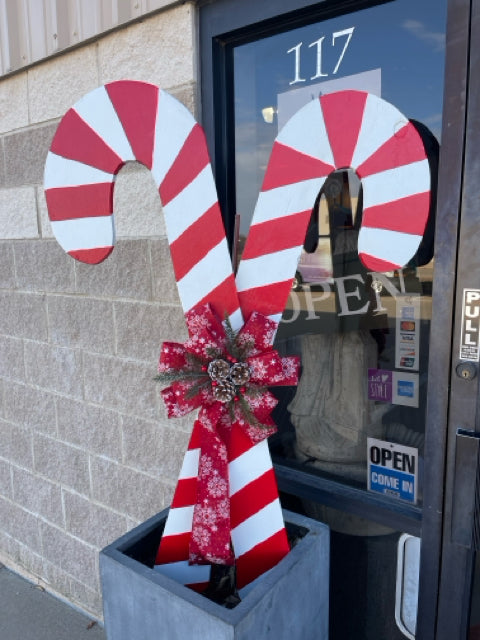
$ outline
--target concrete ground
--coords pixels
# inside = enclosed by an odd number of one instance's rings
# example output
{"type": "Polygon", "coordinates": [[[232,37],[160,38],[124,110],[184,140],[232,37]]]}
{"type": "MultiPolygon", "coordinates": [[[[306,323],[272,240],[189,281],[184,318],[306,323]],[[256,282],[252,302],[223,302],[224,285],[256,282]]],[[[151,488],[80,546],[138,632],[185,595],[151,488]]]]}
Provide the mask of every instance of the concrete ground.
{"type": "Polygon", "coordinates": [[[0,640],[105,640],[106,636],[103,629],[93,620],[86,615],[54,597],[41,588],[25,580],[0,564],[0,640]]]}

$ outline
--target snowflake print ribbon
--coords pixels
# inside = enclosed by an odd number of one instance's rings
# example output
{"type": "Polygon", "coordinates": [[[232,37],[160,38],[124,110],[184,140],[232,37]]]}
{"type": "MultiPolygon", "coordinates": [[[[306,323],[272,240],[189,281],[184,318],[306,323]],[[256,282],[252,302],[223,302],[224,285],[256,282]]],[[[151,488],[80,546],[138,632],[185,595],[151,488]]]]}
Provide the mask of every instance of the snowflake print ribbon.
{"type": "Polygon", "coordinates": [[[194,426],[200,433],[200,454],[189,556],[190,564],[216,563],[229,565],[235,563],[230,537],[230,507],[228,469],[230,436],[233,426],[240,427],[253,446],[277,431],[270,414],[278,402],[266,387],[277,385],[296,385],[298,381],[299,358],[295,357],[282,357],[271,347],[277,323],[254,311],[239,332],[234,332],[226,319],[224,324],[207,303],[194,308],[185,315],[190,338],[184,344],[164,342],[161,351],[157,381],[173,383],[161,391],[169,417],[180,417],[199,407],[199,414],[194,426]]]}

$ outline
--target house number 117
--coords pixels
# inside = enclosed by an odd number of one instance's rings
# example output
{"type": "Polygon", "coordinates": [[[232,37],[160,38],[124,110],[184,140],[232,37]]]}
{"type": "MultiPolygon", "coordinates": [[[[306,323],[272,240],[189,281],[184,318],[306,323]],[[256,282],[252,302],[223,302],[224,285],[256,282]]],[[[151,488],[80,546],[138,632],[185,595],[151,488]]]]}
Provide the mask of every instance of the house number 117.
{"type": "MultiPolygon", "coordinates": [[[[337,39],[344,37],[346,38],[335,66],[331,75],[335,75],[338,71],[350,42],[355,27],[351,27],[340,31],[333,32],[332,37],[332,42],[331,46],[335,48],[335,43],[337,39]]],[[[330,74],[322,72],[322,49],[325,36],[323,36],[307,46],[310,48],[316,47],[316,71],[314,75],[310,77],[310,80],[319,79],[317,78],[326,77],[330,74]]],[[[304,43],[300,41],[297,45],[289,49],[286,53],[294,53],[295,59],[295,75],[293,80],[288,83],[291,85],[306,81],[306,79],[301,77],[300,73],[301,61],[301,49],[304,43]]]]}

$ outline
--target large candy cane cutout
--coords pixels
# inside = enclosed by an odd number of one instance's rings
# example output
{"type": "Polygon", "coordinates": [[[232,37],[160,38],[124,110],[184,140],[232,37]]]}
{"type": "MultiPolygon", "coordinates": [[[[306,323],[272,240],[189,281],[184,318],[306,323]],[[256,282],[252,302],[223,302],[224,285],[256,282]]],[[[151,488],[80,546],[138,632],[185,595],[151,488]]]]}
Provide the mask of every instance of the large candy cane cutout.
{"type": "Polygon", "coordinates": [[[253,308],[278,321],[285,307],[314,201],[329,174],[336,169],[352,167],[363,181],[363,218],[358,240],[359,257],[365,266],[373,271],[386,271],[402,267],[415,255],[422,240],[429,214],[431,179],[427,155],[420,135],[407,118],[388,102],[365,92],[349,90],[325,95],[301,108],[286,124],[276,138],[236,279],[242,309],[246,317],[253,308]]]}
{"type": "MultiPolygon", "coordinates": [[[[233,328],[240,328],[243,323],[207,148],[202,130],[183,105],[153,85],[132,81],[119,81],[99,88],[86,95],[65,114],[58,127],[45,166],[45,190],[50,219],[55,236],[64,250],[78,260],[94,265],[106,259],[113,249],[115,236],[112,211],[115,176],[126,161],[137,160],[150,169],[158,188],[165,215],[167,231],[180,298],[185,312],[207,300],[221,318],[228,312],[233,328]]],[[[233,436],[229,465],[232,521],[235,525],[231,532],[236,558],[239,587],[244,586],[277,563],[289,550],[269,452],[265,442],[247,447],[241,434],[233,436]],[[251,492],[257,495],[257,500],[246,505],[237,497],[251,492]]],[[[188,541],[191,533],[196,478],[198,471],[199,447],[194,429],[184,462],[162,539],[158,569],[180,582],[201,588],[209,579],[210,567],[188,565],[188,541]]]]}
{"type": "MultiPolygon", "coordinates": [[[[425,150],[417,131],[395,107],[365,92],[348,91],[327,95],[301,109],[280,132],[273,149],[235,285],[205,141],[201,128],[181,104],[153,85],[131,81],[117,81],[85,95],[62,119],[53,141],[45,169],[46,198],[54,233],[62,247],[74,258],[94,265],[109,256],[114,244],[112,200],[115,175],[127,160],[138,160],[152,171],[163,204],[174,269],[184,312],[207,300],[221,317],[226,310],[237,329],[254,309],[279,321],[289,293],[313,203],[327,176],[337,168],[354,167],[364,183],[364,213],[359,239],[359,255],[366,266],[374,271],[403,266],[417,251],[427,222],[430,198],[430,175],[425,150]]],[[[232,531],[240,588],[276,563],[286,553],[286,540],[278,497],[271,498],[272,466],[266,442],[247,447],[238,436],[229,463],[234,527],[232,531]],[[258,498],[249,508],[238,508],[235,497],[243,492],[258,498]]],[[[194,429],[162,539],[159,569],[188,585],[208,581],[208,568],[188,565],[185,544],[192,527],[194,481],[197,475],[199,450],[194,429]]]]}

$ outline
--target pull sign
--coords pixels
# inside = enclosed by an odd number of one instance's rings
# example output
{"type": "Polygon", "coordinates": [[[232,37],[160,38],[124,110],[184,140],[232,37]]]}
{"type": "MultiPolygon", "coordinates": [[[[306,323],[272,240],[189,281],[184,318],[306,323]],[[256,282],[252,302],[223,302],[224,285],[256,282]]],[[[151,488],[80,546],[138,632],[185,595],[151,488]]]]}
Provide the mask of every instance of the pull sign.
{"type": "Polygon", "coordinates": [[[460,352],[459,356],[461,360],[479,361],[480,357],[480,340],[479,335],[480,331],[480,289],[464,289],[463,293],[462,314],[461,340],[460,345],[460,352]]]}

